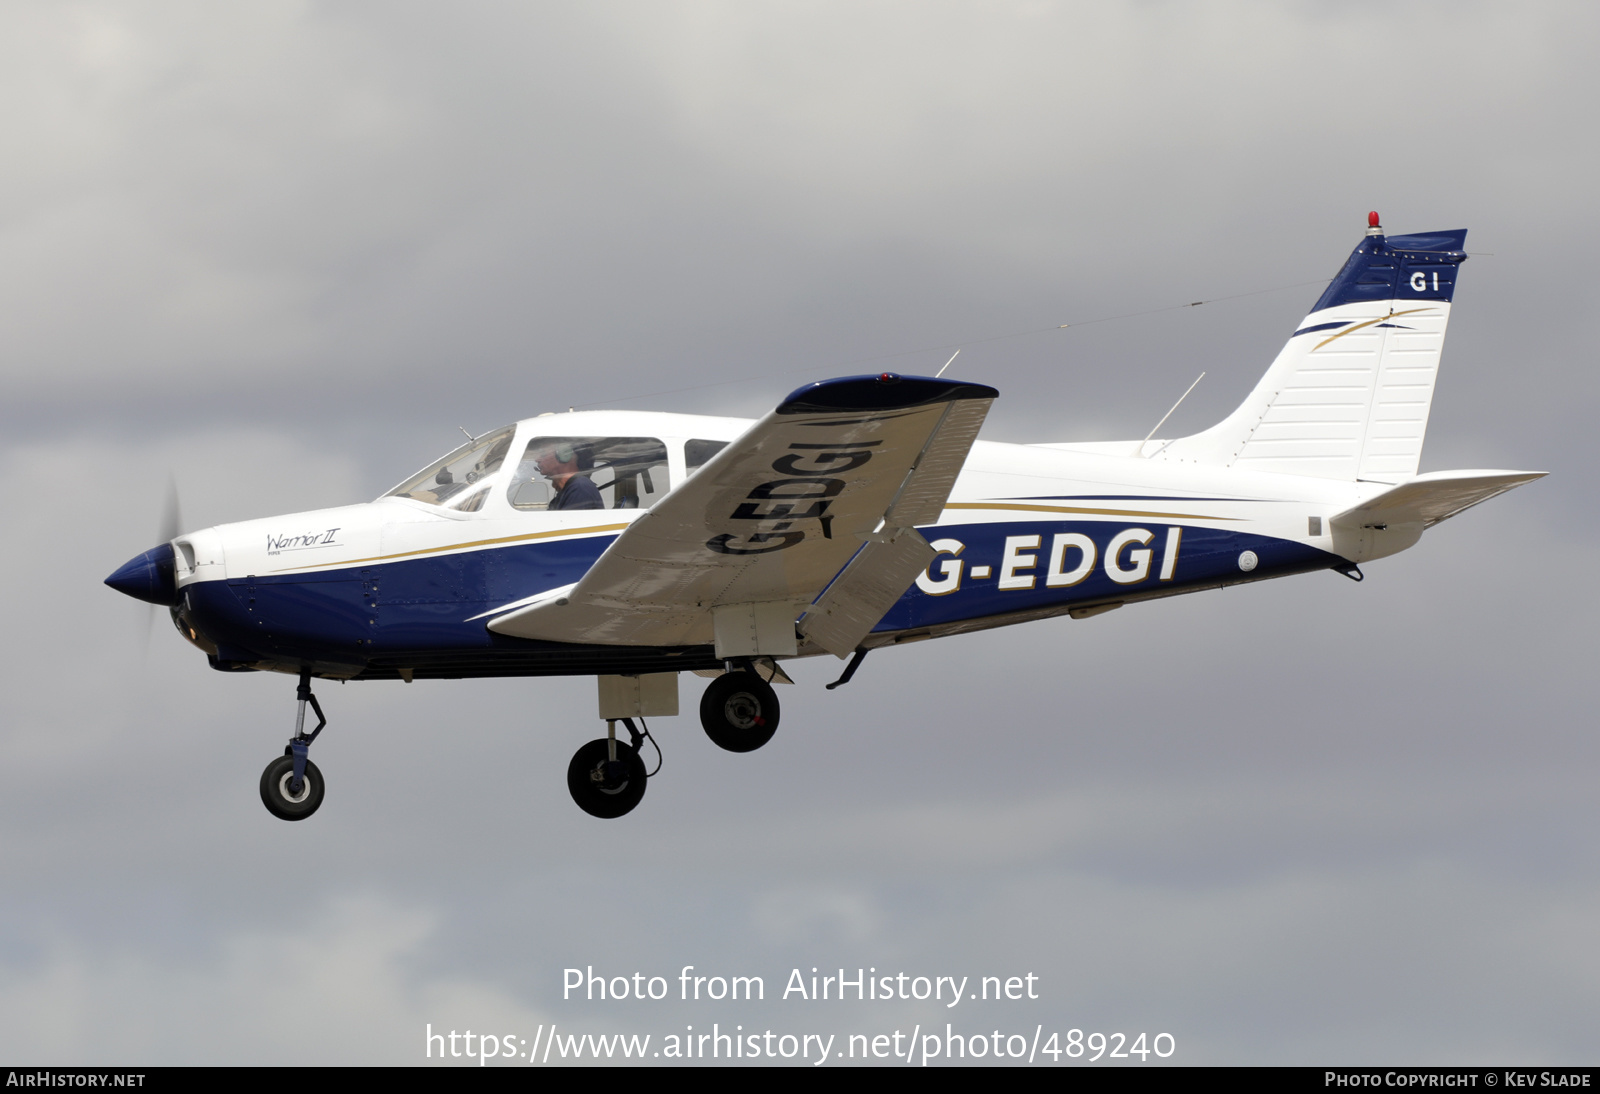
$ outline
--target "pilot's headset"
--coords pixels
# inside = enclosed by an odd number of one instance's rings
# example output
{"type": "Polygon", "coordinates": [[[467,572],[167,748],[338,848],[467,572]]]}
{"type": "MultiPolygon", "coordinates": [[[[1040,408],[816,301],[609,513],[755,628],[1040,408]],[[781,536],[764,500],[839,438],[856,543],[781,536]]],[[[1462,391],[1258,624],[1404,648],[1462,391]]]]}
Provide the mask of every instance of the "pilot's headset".
{"type": "Polygon", "coordinates": [[[574,463],[576,454],[572,444],[565,442],[558,442],[553,448],[552,453],[558,462],[564,464],[574,463]]]}

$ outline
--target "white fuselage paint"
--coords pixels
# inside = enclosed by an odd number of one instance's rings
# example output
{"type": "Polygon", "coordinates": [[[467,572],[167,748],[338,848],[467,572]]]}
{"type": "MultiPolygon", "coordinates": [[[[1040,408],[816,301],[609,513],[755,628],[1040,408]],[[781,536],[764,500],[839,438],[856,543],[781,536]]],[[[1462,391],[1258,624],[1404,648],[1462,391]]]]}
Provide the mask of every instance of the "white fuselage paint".
{"type": "MultiPolygon", "coordinates": [[[[1291,541],[1337,554],[1331,519],[1390,486],[1130,456],[1131,443],[1099,446],[1032,445],[977,441],[938,524],[921,529],[939,555],[917,584],[926,593],[941,596],[975,580],[992,580],[1001,592],[1073,587],[1097,570],[1128,588],[1171,580],[1185,530],[1215,528],[1291,541]],[[1016,525],[1018,535],[1007,535],[1003,557],[973,559],[958,541],[940,536],[941,526],[1016,525]],[[1117,525],[1117,534],[1104,552],[1082,533],[1029,532],[1025,524],[1067,520],[1117,525]]],[[[487,480],[491,488],[481,511],[465,514],[414,500],[387,496],[372,502],[223,525],[178,538],[178,584],[259,576],[305,575],[408,559],[494,550],[505,545],[617,534],[646,510],[518,511],[507,500],[508,467],[487,480]]],[[[513,452],[537,436],[647,435],[666,443],[673,485],[685,481],[684,444],[691,439],[731,441],[751,425],[751,420],[649,412],[575,412],[520,421],[513,452]]],[[[561,592],[529,588],[522,600],[492,606],[489,616],[561,592]]]]}

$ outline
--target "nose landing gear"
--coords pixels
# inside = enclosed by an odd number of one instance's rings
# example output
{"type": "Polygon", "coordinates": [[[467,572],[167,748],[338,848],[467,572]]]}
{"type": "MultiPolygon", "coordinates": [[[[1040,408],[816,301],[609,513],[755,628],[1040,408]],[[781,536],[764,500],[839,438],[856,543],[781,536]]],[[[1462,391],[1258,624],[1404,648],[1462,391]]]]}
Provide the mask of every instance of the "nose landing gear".
{"type": "Polygon", "coordinates": [[[326,717],[311,690],[309,670],[302,670],[297,693],[299,707],[296,720],[296,730],[282,756],[269,763],[261,776],[260,791],[263,804],[275,816],[286,821],[298,821],[311,816],[320,806],[324,797],[325,785],[319,769],[308,758],[309,745],[327,724],[326,717]],[[303,729],[308,702],[318,718],[318,723],[308,735],[303,729]]]}
{"type": "Polygon", "coordinates": [[[590,815],[608,819],[625,815],[638,805],[644,795],[649,774],[638,751],[648,732],[641,733],[630,718],[620,719],[630,735],[632,744],[616,740],[616,719],[607,719],[608,737],[588,742],[578,750],[570,762],[567,778],[569,791],[575,803],[590,815]]]}

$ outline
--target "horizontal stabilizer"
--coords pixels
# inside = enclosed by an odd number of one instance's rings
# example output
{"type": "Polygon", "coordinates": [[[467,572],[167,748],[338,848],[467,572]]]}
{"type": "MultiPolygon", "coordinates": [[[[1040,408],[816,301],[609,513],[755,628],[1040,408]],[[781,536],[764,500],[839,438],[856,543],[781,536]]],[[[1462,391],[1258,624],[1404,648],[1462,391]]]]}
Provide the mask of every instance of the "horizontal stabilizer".
{"type": "Polygon", "coordinates": [[[1547,473],[1491,470],[1427,472],[1333,518],[1334,522],[1395,523],[1419,522],[1428,527],[1519,486],[1542,477],[1547,473]]]}
{"type": "Polygon", "coordinates": [[[1330,526],[1336,554],[1355,562],[1365,561],[1393,554],[1414,544],[1426,529],[1465,510],[1542,476],[1546,473],[1494,470],[1460,470],[1426,473],[1387,490],[1331,519],[1330,526]]]}

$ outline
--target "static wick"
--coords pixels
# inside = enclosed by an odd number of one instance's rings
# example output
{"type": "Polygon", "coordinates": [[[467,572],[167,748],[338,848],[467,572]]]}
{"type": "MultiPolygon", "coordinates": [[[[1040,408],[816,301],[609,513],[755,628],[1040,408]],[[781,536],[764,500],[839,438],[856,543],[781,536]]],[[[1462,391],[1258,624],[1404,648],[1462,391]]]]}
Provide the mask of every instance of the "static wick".
{"type": "Polygon", "coordinates": [[[476,437],[464,428],[458,425],[458,429],[465,435],[466,435],[469,441],[475,441],[476,437]]]}
{"type": "Polygon", "coordinates": [[[935,378],[943,377],[942,376],[944,372],[960,353],[960,349],[957,349],[951,357],[941,368],[935,375],[935,378]]]}

